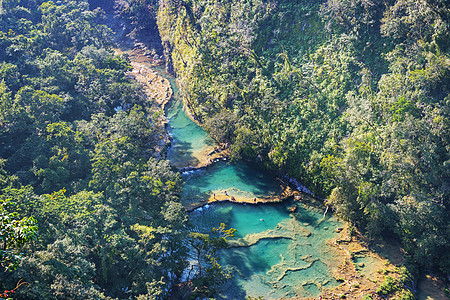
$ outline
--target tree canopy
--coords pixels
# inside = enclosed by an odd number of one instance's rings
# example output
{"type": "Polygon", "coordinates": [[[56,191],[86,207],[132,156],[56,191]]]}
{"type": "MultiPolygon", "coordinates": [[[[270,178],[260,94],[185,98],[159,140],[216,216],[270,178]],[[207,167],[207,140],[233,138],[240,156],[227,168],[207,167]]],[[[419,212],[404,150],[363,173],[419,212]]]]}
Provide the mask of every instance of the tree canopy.
{"type": "MultiPolygon", "coordinates": [[[[442,0],[325,0],[321,1],[261,0],[129,0],[120,2],[121,13],[141,34],[153,30],[157,24],[168,68],[176,74],[181,94],[190,112],[217,141],[230,144],[232,158],[254,160],[278,175],[298,179],[337,213],[371,237],[394,236],[401,240],[409,262],[424,270],[434,269],[450,275],[449,118],[450,63],[449,8],[442,0]]],[[[0,4],[0,233],[0,289],[9,290],[16,286],[15,297],[22,299],[106,299],[116,298],[159,299],[166,297],[187,266],[188,245],[196,251],[199,272],[193,279],[202,295],[209,295],[227,275],[217,263],[216,252],[233,233],[223,225],[212,234],[190,233],[184,210],[178,199],[182,186],[181,177],[156,153],[164,127],[152,117],[149,106],[138,85],[124,75],[131,67],[127,57],[118,55],[111,49],[113,31],[100,20],[105,16],[95,0],[3,0],[0,4]]],[[[380,294],[387,293],[388,279],[380,288],[380,294]]],[[[102,7],[113,8],[112,0],[102,7]]]]}
{"type": "Polygon", "coordinates": [[[425,270],[435,268],[449,275],[448,261],[450,234],[448,221],[450,212],[449,191],[449,91],[450,73],[448,7],[443,2],[422,0],[360,1],[331,0],[323,1],[178,1],[166,0],[161,2],[158,13],[158,24],[170,68],[176,73],[184,99],[192,113],[218,141],[231,143],[233,157],[258,161],[280,175],[298,179],[317,196],[326,199],[336,212],[372,237],[395,235],[399,237],[412,261],[425,270]]]}
{"type": "Polygon", "coordinates": [[[184,268],[187,252],[182,240],[187,236],[186,215],[178,199],[182,184],[180,175],[175,173],[167,161],[159,159],[155,149],[163,130],[162,125],[152,119],[149,104],[140,91],[140,87],[124,75],[131,68],[129,60],[124,56],[118,56],[112,51],[111,30],[97,20],[103,16],[99,10],[89,10],[88,1],[40,1],[6,0],[1,2],[0,19],[0,222],[1,240],[0,261],[2,265],[0,287],[8,291],[22,283],[13,296],[19,299],[62,299],[161,298],[166,296],[184,268]]]}

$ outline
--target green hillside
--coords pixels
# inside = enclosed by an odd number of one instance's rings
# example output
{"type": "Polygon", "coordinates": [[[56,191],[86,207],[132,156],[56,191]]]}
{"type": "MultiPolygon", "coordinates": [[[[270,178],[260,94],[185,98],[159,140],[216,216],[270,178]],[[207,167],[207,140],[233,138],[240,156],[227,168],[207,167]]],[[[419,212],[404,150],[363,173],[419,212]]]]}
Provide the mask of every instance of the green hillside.
{"type": "Polygon", "coordinates": [[[161,1],[158,13],[158,25],[168,62],[172,64],[186,103],[194,116],[217,141],[231,143],[233,157],[257,161],[277,173],[298,179],[317,196],[326,200],[338,214],[372,237],[394,235],[399,237],[411,261],[424,269],[439,268],[445,274],[450,274],[449,177],[449,106],[450,102],[449,7],[445,1],[406,0],[390,1],[348,1],[344,0],[314,1],[174,1],[161,1]]]}

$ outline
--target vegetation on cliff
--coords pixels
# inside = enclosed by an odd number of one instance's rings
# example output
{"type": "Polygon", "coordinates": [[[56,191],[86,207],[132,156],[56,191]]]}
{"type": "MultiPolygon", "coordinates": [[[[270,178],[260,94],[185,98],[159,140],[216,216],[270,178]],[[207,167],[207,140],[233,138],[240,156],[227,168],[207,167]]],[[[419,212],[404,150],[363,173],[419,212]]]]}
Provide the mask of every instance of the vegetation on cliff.
{"type": "Polygon", "coordinates": [[[449,109],[450,73],[448,7],[444,2],[427,0],[353,1],[339,0],[317,1],[276,1],[254,0],[238,1],[162,0],[158,12],[158,24],[167,60],[176,73],[185,102],[192,113],[218,141],[231,143],[234,157],[261,161],[269,169],[299,179],[318,196],[325,198],[338,214],[372,236],[395,235],[400,238],[411,262],[425,269],[435,268],[450,275],[449,181],[449,109]]]}
{"type": "MultiPolygon", "coordinates": [[[[232,157],[255,160],[277,173],[298,179],[331,206],[341,216],[372,237],[394,236],[400,238],[410,263],[424,270],[434,269],[450,275],[449,118],[450,61],[449,10],[444,0],[304,0],[216,0],[132,0],[116,2],[91,0],[91,7],[106,5],[109,10],[119,7],[121,16],[130,20],[132,27],[141,34],[155,29],[155,15],[169,68],[176,73],[181,93],[191,113],[217,141],[231,144],[232,157]]],[[[166,298],[187,265],[187,244],[198,253],[201,272],[188,283],[187,291],[180,285],[178,292],[210,295],[226,276],[214,257],[224,238],[225,227],[215,236],[189,232],[184,211],[178,199],[182,185],[181,178],[157,152],[163,130],[138,86],[124,75],[131,65],[126,56],[116,56],[110,48],[112,31],[104,24],[102,10],[90,10],[87,0],[2,0],[0,4],[0,242],[0,291],[6,290],[0,296],[33,299],[166,298]]],[[[409,274],[404,282],[388,280],[380,286],[380,295],[392,293],[392,286],[404,285],[414,277],[409,274]]]]}

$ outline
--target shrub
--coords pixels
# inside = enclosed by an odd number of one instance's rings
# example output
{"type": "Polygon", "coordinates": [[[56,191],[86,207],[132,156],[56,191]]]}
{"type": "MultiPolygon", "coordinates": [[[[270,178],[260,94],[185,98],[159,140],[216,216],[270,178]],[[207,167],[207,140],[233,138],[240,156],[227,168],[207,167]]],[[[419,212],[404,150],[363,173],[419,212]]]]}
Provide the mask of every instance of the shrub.
{"type": "Polygon", "coordinates": [[[380,285],[377,289],[377,294],[382,295],[386,295],[398,290],[398,280],[390,276],[386,276],[384,282],[380,284],[380,285]]]}

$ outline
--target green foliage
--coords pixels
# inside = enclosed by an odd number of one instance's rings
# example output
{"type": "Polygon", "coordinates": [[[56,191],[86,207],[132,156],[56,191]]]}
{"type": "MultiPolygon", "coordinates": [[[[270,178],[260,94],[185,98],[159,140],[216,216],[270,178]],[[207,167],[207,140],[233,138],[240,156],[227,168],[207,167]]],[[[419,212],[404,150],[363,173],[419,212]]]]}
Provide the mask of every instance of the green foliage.
{"type": "Polygon", "coordinates": [[[154,158],[164,127],[149,117],[153,112],[140,91],[141,87],[127,79],[124,73],[132,68],[126,58],[114,55],[110,48],[111,29],[97,23],[98,11],[90,11],[88,1],[16,1],[4,0],[0,13],[0,158],[1,248],[0,259],[4,270],[17,268],[15,272],[0,272],[0,288],[9,289],[21,280],[31,283],[16,290],[16,297],[23,299],[61,299],[164,298],[185,267],[187,252],[184,241],[187,235],[185,211],[177,199],[182,187],[180,175],[173,172],[167,161],[154,158]]]}
{"type": "Polygon", "coordinates": [[[36,220],[29,215],[23,217],[19,214],[20,208],[25,203],[21,203],[21,195],[30,193],[21,189],[18,190],[14,187],[18,186],[17,177],[9,175],[4,169],[4,160],[0,159],[0,264],[3,272],[12,271],[16,269],[23,258],[24,254],[19,252],[26,245],[31,243],[36,240],[38,228],[36,220]]]}
{"type": "Polygon", "coordinates": [[[85,140],[70,122],[82,119],[90,119],[93,114],[104,113],[111,117],[115,107],[125,108],[144,103],[144,99],[138,92],[138,86],[125,78],[124,72],[130,68],[129,63],[123,58],[114,56],[111,51],[101,47],[109,44],[106,27],[94,23],[95,13],[88,10],[87,1],[66,1],[55,3],[49,1],[41,4],[32,2],[24,2],[22,9],[28,13],[12,8],[0,16],[0,22],[8,34],[1,32],[2,40],[1,44],[0,87],[2,94],[0,121],[2,125],[0,132],[1,141],[0,156],[7,159],[6,168],[12,173],[21,173],[22,183],[33,184],[39,192],[50,192],[63,188],[72,191],[72,183],[85,184],[89,171],[88,152],[83,151],[85,140]],[[44,140],[48,125],[54,123],[66,124],[71,130],[67,134],[65,145],[61,145],[61,138],[44,140]]]}
{"type": "Polygon", "coordinates": [[[445,288],[444,291],[445,296],[449,297],[450,295],[450,290],[447,288],[445,288]]]}
{"type": "Polygon", "coordinates": [[[437,267],[448,271],[446,250],[450,242],[446,221],[449,213],[448,167],[449,155],[449,94],[450,88],[448,10],[440,2],[420,0],[372,1],[326,1],[321,5],[313,1],[220,1],[213,4],[205,1],[185,2],[166,0],[161,2],[158,12],[158,24],[169,68],[173,68],[177,75],[184,101],[192,113],[218,141],[231,143],[232,158],[256,160],[280,175],[297,178],[318,196],[325,198],[339,215],[373,237],[393,233],[401,239],[407,251],[422,268],[437,267]]]}
{"type": "Polygon", "coordinates": [[[37,228],[35,219],[32,217],[25,217],[19,220],[19,215],[15,212],[9,212],[14,208],[14,204],[9,198],[0,203],[0,259],[0,263],[3,270],[10,271],[15,270],[19,264],[21,257],[18,255],[17,250],[36,238],[37,228]]]}
{"type": "Polygon", "coordinates": [[[399,295],[398,298],[400,300],[415,300],[416,298],[413,293],[409,290],[402,290],[399,295]]]}
{"type": "Polygon", "coordinates": [[[387,295],[392,293],[398,290],[399,289],[398,280],[390,276],[385,276],[385,278],[383,282],[379,285],[376,292],[380,295],[387,295]]]}
{"type": "Polygon", "coordinates": [[[127,6],[122,10],[122,14],[127,17],[132,19],[133,25],[137,28],[141,30],[153,30],[156,23],[157,1],[153,0],[129,0],[127,6]]]}
{"type": "MultiPolygon", "coordinates": [[[[155,12],[168,66],[176,72],[183,99],[191,112],[219,142],[231,143],[232,157],[256,160],[277,173],[299,179],[317,195],[326,199],[338,214],[369,235],[394,234],[398,236],[412,261],[422,268],[436,268],[449,273],[449,145],[449,92],[450,88],[448,10],[441,2],[420,0],[370,1],[329,0],[321,4],[316,1],[158,1],[142,0],[125,3],[121,15],[130,18],[137,30],[153,29],[155,12]]],[[[96,23],[97,11],[90,11],[87,1],[29,1],[3,0],[0,13],[0,198],[8,204],[3,213],[8,228],[34,227],[29,216],[34,215],[40,234],[31,246],[25,243],[23,250],[26,255],[34,251],[36,256],[24,258],[17,273],[2,275],[2,284],[15,285],[20,277],[38,283],[21,291],[21,298],[40,298],[165,297],[168,288],[181,272],[186,254],[182,240],[186,237],[185,216],[177,197],[182,182],[166,162],[152,158],[163,128],[153,122],[137,85],[128,81],[124,74],[130,67],[126,59],[114,55],[109,49],[111,30],[96,23]]],[[[190,239],[206,266],[197,278],[200,293],[207,296],[226,276],[214,257],[215,249],[226,245],[226,237],[234,233],[221,225],[212,235],[192,233],[190,239]]],[[[381,295],[396,290],[396,280],[388,276],[380,289],[381,295]]],[[[408,273],[402,271],[401,280],[405,286],[414,281],[408,273]]],[[[403,290],[401,296],[408,300],[410,293],[403,290]]]]}
{"type": "Polygon", "coordinates": [[[231,228],[227,229],[225,224],[221,222],[219,228],[212,228],[212,235],[195,232],[191,232],[189,235],[190,248],[196,252],[197,265],[191,265],[191,272],[195,267],[197,270],[192,280],[194,284],[193,290],[197,291],[196,296],[212,296],[225,281],[230,278],[230,274],[222,268],[222,266],[218,263],[217,250],[218,250],[227,246],[227,242],[226,238],[234,236],[236,229],[231,228]]]}

